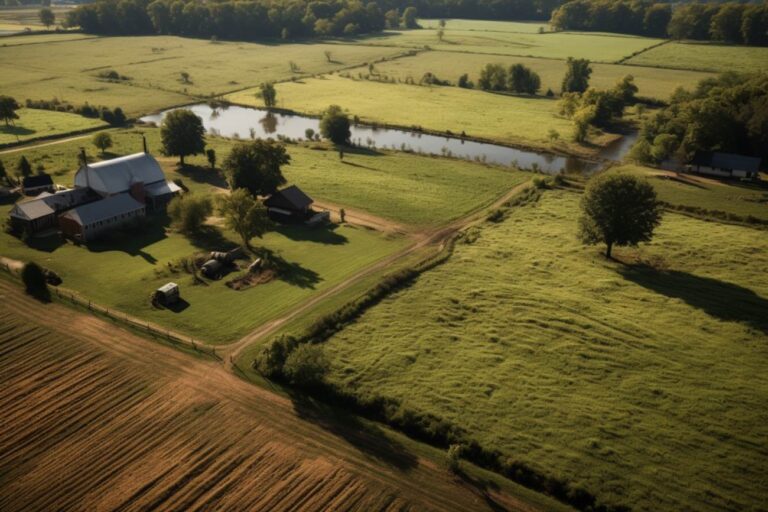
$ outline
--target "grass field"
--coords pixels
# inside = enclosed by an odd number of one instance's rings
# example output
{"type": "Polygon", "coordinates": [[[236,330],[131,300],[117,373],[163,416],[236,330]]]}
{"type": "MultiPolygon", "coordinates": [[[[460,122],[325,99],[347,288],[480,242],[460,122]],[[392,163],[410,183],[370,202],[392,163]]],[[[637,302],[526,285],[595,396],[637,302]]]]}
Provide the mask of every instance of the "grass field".
{"type": "Polygon", "coordinates": [[[77,103],[105,104],[112,107],[121,106],[129,114],[147,113],[165,107],[191,101],[189,96],[219,94],[257,85],[266,81],[288,80],[295,76],[326,72],[400,54],[402,50],[378,47],[341,44],[265,44],[210,41],[167,36],[84,38],[70,35],[12,37],[6,44],[16,44],[12,50],[0,48],[0,89],[21,101],[27,98],[48,99],[55,97],[77,103]],[[116,83],[99,79],[98,74],[106,70],[114,70],[130,79],[116,83]],[[181,72],[188,72],[190,76],[188,83],[181,79],[181,72]],[[326,60],[325,51],[331,51],[332,63],[326,60]],[[298,73],[291,70],[290,61],[298,67],[298,73]]]}
{"type": "Polygon", "coordinates": [[[449,262],[421,276],[414,285],[387,298],[323,345],[332,362],[331,382],[361,397],[385,396],[401,400],[404,408],[433,414],[457,424],[483,445],[591,491],[603,502],[626,505],[635,510],[757,510],[765,503],[762,468],[768,465],[768,451],[762,441],[768,436],[768,379],[762,370],[768,360],[768,327],[764,313],[768,307],[768,237],[759,231],[667,214],[653,242],[639,250],[619,250],[617,257],[630,263],[608,262],[593,248],[583,248],[575,239],[575,220],[579,196],[569,192],[547,192],[538,204],[519,208],[503,223],[483,226],[473,244],[459,244],[449,262]]]}
{"type": "MultiPolygon", "coordinates": [[[[542,30],[545,31],[549,29],[548,23],[538,22],[498,21],[482,20],[452,19],[445,19],[446,25],[445,30],[475,31],[486,32],[509,32],[514,33],[537,34],[542,30]]],[[[418,22],[423,28],[437,30],[439,26],[440,19],[419,19],[418,22]]]]}
{"type": "MultiPolygon", "coordinates": [[[[549,147],[547,136],[549,129],[556,129],[561,135],[560,145],[569,140],[572,130],[571,121],[557,116],[557,102],[549,99],[514,97],[449,87],[426,87],[353,80],[335,75],[277,84],[279,106],[297,111],[320,115],[330,104],[338,104],[367,123],[384,123],[403,126],[418,126],[437,131],[459,133],[465,131],[468,136],[487,138],[507,143],[539,147],[549,147]]],[[[226,96],[233,102],[255,105],[254,90],[248,90],[226,96]]],[[[575,151],[575,146],[565,143],[575,151]]]]}
{"type": "MultiPolygon", "coordinates": [[[[464,54],[457,58],[455,53],[442,51],[420,52],[415,56],[380,63],[375,66],[375,71],[389,78],[394,78],[404,81],[410,77],[418,83],[426,72],[431,72],[443,80],[449,80],[455,85],[462,74],[467,73],[472,81],[476,83],[481,70],[487,63],[498,63],[507,67],[517,63],[527,65],[541,76],[541,95],[549,88],[556,93],[560,92],[566,68],[566,63],[562,60],[478,54],[464,54]]],[[[639,67],[632,67],[621,65],[593,63],[590,85],[600,89],[606,89],[614,86],[617,80],[628,74],[633,75],[641,96],[666,100],[679,85],[690,88],[701,80],[714,74],[692,71],[639,67]]],[[[349,70],[355,78],[360,72],[364,75],[370,74],[366,67],[349,70]]]]}
{"type": "Polygon", "coordinates": [[[731,46],[702,43],[686,42],[670,42],[631,58],[625,63],[633,65],[697,70],[715,72],[724,72],[728,71],[749,72],[764,71],[768,70],[768,48],[760,47],[750,47],[737,45],[731,46]]]}
{"type": "MultiPolygon", "coordinates": [[[[0,7],[0,34],[18,32],[28,29],[33,30],[39,30],[45,28],[40,21],[39,16],[39,12],[42,6],[36,5],[31,6],[0,7]]],[[[55,15],[57,25],[66,18],[66,14],[72,8],[64,6],[52,6],[51,8],[55,15]]]]}
{"type": "Polygon", "coordinates": [[[110,323],[56,304],[44,306],[22,295],[19,285],[0,275],[0,293],[5,299],[0,308],[0,400],[4,405],[0,411],[0,509],[7,511],[84,508],[95,510],[172,509],[276,510],[311,509],[391,511],[400,510],[481,510],[566,510],[551,500],[468,465],[469,479],[458,483],[443,467],[443,454],[393,432],[299,398],[292,399],[245,383],[216,363],[191,357],[116,328],[110,323]]]}
{"type": "Polygon", "coordinates": [[[99,119],[86,118],[75,114],[33,109],[23,108],[17,111],[18,119],[14,120],[14,124],[10,126],[0,123],[0,144],[6,144],[53,136],[107,125],[99,119]]]}
{"type": "MultiPolygon", "coordinates": [[[[396,31],[386,32],[382,35],[365,38],[363,43],[414,48],[428,47],[432,49],[462,53],[479,53],[499,55],[509,55],[564,59],[570,56],[587,58],[595,62],[615,62],[661,42],[663,40],[616,34],[564,32],[550,33],[521,33],[514,30],[502,31],[497,28],[489,30],[488,22],[478,22],[466,21],[461,24],[462,29],[452,29],[450,21],[445,31],[443,41],[438,40],[436,29],[396,31]]],[[[510,28],[514,29],[526,24],[512,23],[510,28]]]]}
{"type": "Polygon", "coordinates": [[[634,165],[625,165],[611,170],[612,173],[626,173],[647,177],[654,186],[661,201],[677,206],[691,207],[724,212],[742,217],[751,216],[768,221],[768,189],[750,184],[740,184],[727,182],[694,175],[682,175],[678,177],[671,173],[634,165]]]}

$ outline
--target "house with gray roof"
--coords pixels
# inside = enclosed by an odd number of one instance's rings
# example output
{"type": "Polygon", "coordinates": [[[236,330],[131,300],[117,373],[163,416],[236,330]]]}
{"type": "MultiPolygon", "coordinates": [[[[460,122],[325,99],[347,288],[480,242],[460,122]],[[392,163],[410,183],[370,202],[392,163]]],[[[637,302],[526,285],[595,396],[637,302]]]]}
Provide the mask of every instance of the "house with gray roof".
{"type": "Polygon", "coordinates": [[[35,198],[17,203],[9,212],[10,220],[13,228],[19,231],[25,231],[29,233],[35,233],[47,229],[56,227],[59,214],[71,208],[97,200],[100,197],[88,189],[71,189],[54,193],[42,192],[35,198]]]}
{"type": "Polygon", "coordinates": [[[93,239],[106,232],[145,216],[146,212],[146,206],[127,193],[113,195],[69,210],[59,216],[59,226],[64,234],[76,240],[86,242],[93,239]]]}

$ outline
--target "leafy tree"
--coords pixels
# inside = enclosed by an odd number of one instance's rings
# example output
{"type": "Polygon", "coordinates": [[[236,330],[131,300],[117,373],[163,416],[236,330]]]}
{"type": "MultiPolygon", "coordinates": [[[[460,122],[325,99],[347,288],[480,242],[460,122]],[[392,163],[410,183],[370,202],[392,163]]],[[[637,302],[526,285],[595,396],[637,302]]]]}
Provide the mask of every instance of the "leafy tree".
{"type": "Polygon", "coordinates": [[[616,81],[613,91],[617,100],[621,101],[622,105],[622,108],[627,105],[634,103],[635,99],[635,96],[639,89],[635,83],[633,75],[629,74],[616,81]]]}
{"type": "Polygon", "coordinates": [[[403,13],[402,20],[402,24],[405,28],[409,29],[413,29],[420,28],[417,21],[417,9],[412,6],[407,7],[403,13]]]}
{"type": "Polygon", "coordinates": [[[276,90],[274,86],[271,82],[261,83],[260,90],[260,95],[263,100],[266,107],[271,108],[276,106],[277,102],[276,98],[277,96],[276,90]]]}
{"type": "Polygon", "coordinates": [[[575,141],[580,143],[585,141],[589,132],[589,127],[596,117],[597,109],[595,105],[586,105],[588,106],[583,106],[574,112],[572,119],[574,124],[574,133],[573,137],[575,141]]]}
{"type": "Polygon", "coordinates": [[[646,10],[643,21],[644,25],[645,33],[650,36],[664,38],[667,34],[667,27],[672,15],[672,10],[670,4],[653,4],[646,10]]]}
{"type": "Polygon", "coordinates": [[[17,167],[17,175],[24,177],[28,177],[32,175],[32,169],[31,165],[25,156],[21,156],[18,162],[17,167]]]}
{"type": "Polygon", "coordinates": [[[562,85],[562,92],[583,92],[587,90],[592,70],[590,66],[590,61],[586,59],[576,59],[569,57],[566,62],[567,70],[562,85]]]}
{"type": "Polygon", "coordinates": [[[0,96],[0,118],[2,118],[8,127],[14,120],[20,118],[16,112],[20,107],[20,106],[15,99],[9,96],[4,96],[0,96]]]}
{"type": "Polygon", "coordinates": [[[550,129],[548,132],[548,138],[550,142],[550,143],[554,143],[558,141],[560,137],[560,135],[558,131],[554,129],[550,129]]]}
{"type": "Polygon", "coordinates": [[[283,369],[283,373],[292,385],[305,388],[321,384],[330,367],[328,360],[320,346],[315,344],[304,343],[295,348],[287,357],[283,369]]]}
{"type": "Polygon", "coordinates": [[[507,89],[507,72],[503,65],[489,63],[481,70],[478,82],[479,87],[484,90],[502,91],[507,89]]]}
{"type": "Polygon", "coordinates": [[[509,90],[519,93],[531,94],[535,94],[540,88],[541,81],[539,75],[529,68],[522,64],[513,64],[509,70],[509,90]]]}
{"type": "Polygon", "coordinates": [[[341,107],[337,105],[331,105],[324,113],[320,123],[320,130],[321,134],[324,138],[329,139],[336,144],[348,144],[351,136],[350,123],[349,117],[343,111],[341,107]]]}
{"type": "Polygon", "coordinates": [[[386,27],[392,29],[396,29],[400,28],[401,17],[398,9],[391,9],[385,13],[385,19],[386,27]]]}
{"type": "Polygon", "coordinates": [[[471,89],[475,86],[474,85],[469,79],[468,73],[464,73],[459,77],[457,85],[461,88],[471,89]]]}
{"type": "Polygon", "coordinates": [[[744,11],[744,6],[736,4],[729,3],[721,6],[717,13],[712,18],[710,32],[712,39],[734,43],[738,43],[742,41],[742,18],[744,11]]]}
{"type": "Polygon", "coordinates": [[[232,150],[223,163],[224,173],[232,190],[245,189],[255,196],[273,193],[278,187],[286,182],[280,167],[289,163],[290,159],[283,144],[269,140],[256,140],[237,144],[232,150]]]}
{"type": "Polygon", "coordinates": [[[182,83],[189,84],[191,83],[191,74],[185,71],[181,71],[183,72],[180,72],[180,80],[182,83]]]}
{"type": "Polygon", "coordinates": [[[660,223],[662,210],[654,189],[648,182],[627,174],[602,174],[592,179],[587,186],[581,202],[582,215],[579,221],[579,236],[583,243],[590,245],[606,243],[606,256],[611,259],[613,246],[634,246],[641,242],[650,241],[654,230],[660,223]]]}
{"type": "Polygon", "coordinates": [[[272,224],[268,216],[266,208],[245,189],[237,189],[220,199],[219,208],[220,215],[224,218],[227,227],[240,236],[244,247],[249,247],[250,240],[254,237],[261,238],[270,228],[272,224]]]}
{"type": "Polygon", "coordinates": [[[105,132],[98,132],[92,139],[92,144],[100,150],[103,155],[107,149],[113,146],[113,142],[111,137],[109,133],[105,132]]]}
{"type": "Polygon", "coordinates": [[[48,28],[55,23],[55,14],[49,7],[45,7],[39,10],[39,18],[40,22],[48,28]]]}
{"type": "Polygon", "coordinates": [[[216,151],[212,148],[210,148],[205,151],[207,160],[211,169],[215,169],[217,158],[216,151]]]}
{"type": "Polygon", "coordinates": [[[195,155],[203,152],[205,148],[205,142],[204,137],[205,131],[201,118],[194,114],[191,110],[179,109],[168,113],[165,118],[161,130],[161,139],[163,147],[163,152],[167,155],[172,156],[179,155],[181,167],[185,165],[184,161],[184,157],[188,155],[195,155]]]}
{"type": "Polygon", "coordinates": [[[207,197],[184,194],[174,197],[168,205],[167,210],[173,226],[181,232],[189,234],[199,232],[206,220],[212,214],[212,207],[211,200],[207,197]]]}
{"type": "Polygon", "coordinates": [[[305,138],[310,141],[314,139],[315,135],[315,133],[314,129],[310,128],[307,128],[305,131],[305,138]]]}
{"type": "Polygon", "coordinates": [[[768,6],[764,5],[746,5],[742,18],[741,36],[743,43],[750,45],[764,45],[768,44],[768,6]]]}
{"type": "Polygon", "coordinates": [[[21,273],[21,277],[24,284],[26,293],[39,300],[47,302],[50,301],[50,294],[44,270],[37,264],[33,262],[29,262],[24,265],[21,273]]]}
{"type": "Polygon", "coordinates": [[[447,460],[448,468],[451,472],[455,473],[459,473],[461,470],[461,457],[463,449],[462,445],[458,444],[451,444],[448,449],[447,454],[447,460]]]}

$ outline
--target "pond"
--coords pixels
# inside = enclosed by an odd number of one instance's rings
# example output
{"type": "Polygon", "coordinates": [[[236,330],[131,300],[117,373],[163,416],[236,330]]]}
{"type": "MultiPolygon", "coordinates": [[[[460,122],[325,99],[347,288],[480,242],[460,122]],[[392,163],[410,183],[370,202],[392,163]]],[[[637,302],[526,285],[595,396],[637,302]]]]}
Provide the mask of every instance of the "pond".
{"type": "MultiPolygon", "coordinates": [[[[412,151],[418,153],[442,155],[528,169],[538,168],[542,172],[553,174],[563,171],[589,174],[601,168],[601,163],[543,152],[513,148],[500,145],[465,140],[455,136],[442,136],[413,131],[356,124],[351,127],[351,139],[354,144],[365,147],[412,151]]],[[[207,104],[196,104],[185,108],[191,110],[202,119],[206,130],[212,134],[243,139],[276,137],[281,136],[293,139],[306,139],[306,130],[310,129],[319,134],[319,119],[302,115],[271,112],[264,109],[236,106],[214,108],[207,104]]],[[[606,159],[619,160],[633,144],[636,134],[631,134],[604,149],[600,156],[606,159]]],[[[168,111],[143,117],[141,121],[159,124],[168,111]]]]}

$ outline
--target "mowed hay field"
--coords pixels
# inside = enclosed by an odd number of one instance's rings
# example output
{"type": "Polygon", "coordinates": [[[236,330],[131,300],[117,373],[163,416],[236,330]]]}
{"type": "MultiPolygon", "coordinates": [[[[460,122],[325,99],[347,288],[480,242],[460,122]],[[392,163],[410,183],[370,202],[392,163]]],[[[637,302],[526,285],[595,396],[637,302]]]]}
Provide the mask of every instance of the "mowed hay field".
{"type": "Polygon", "coordinates": [[[89,510],[143,510],[154,509],[199,510],[491,510],[491,503],[509,510],[550,510],[556,505],[523,489],[514,497],[499,491],[486,491],[456,482],[436,460],[426,458],[400,442],[403,438],[371,425],[332,417],[309,402],[293,401],[243,382],[218,364],[200,360],[114,328],[110,323],[55,305],[43,306],[22,295],[19,286],[0,277],[0,385],[0,510],[9,511],[84,509],[89,510]]]}
{"type": "MultiPolygon", "coordinates": [[[[482,69],[488,63],[501,64],[508,68],[514,64],[522,64],[530,68],[541,76],[541,95],[549,89],[556,93],[560,92],[567,65],[563,60],[478,54],[464,54],[458,57],[454,52],[438,51],[431,51],[374,65],[379,77],[395,78],[404,81],[409,78],[418,83],[425,73],[430,72],[442,80],[448,80],[455,85],[461,75],[467,73],[475,85],[482,69]]],[[[667,100],[677,87],[690,88],[703,79],[714,76],[713,74],[693,71],[665,69],[609,64],[593,63],[590,85],[599,89],[607,89],[613,87],[618,80],[629,74],[633,76],[639,89],[638,96],[667,100]]],[[[367,67],[349,70],[353,77],[370,75],[367,67]]]]}
{"type": "Polygon", "coordinates": [[[76,103],[104,104],[111,107],[120,106],[131,116],[191,101],[189,96],[220,94],[258,85],[263,82],[285,80],[306,75],[326,72],[400,54],[402,50],[378,47],[338,44],[266,44],[211,41],[168,36],[76,38],[62,41],[58,34],[15,38],[13,47],[0,47],[0,89],[20,101],[27,99],[50,99],[54,97],[76,103]],[[99,79],[99,72],[114,70],[130,79],[116,82],[99,79]],[[183,82],[181,72],[190,73],[189,82],[183,82]],[[327,60],[324,51],[331,51],[333,63],[327,60]],[[299,71],[292,71],[289,62],[294,62],[299,71]]]}
{"type": "Polygon", "coordinates": [[[607,262],[596,247],[582,247],[575,239],[579,194],[549,190],[537,204],[517,208],[500,224],[489,223],[467,237],[470,243],[459,243],[448,262],[420,276],[412,286],[385,299],[323,345],[332,363],[330,382],[366,401],[379,395],[400,400],[402,409],[432,414],[465,429],[467,437],[546,474],[558,476],[597,495],[600,502],[628,506],[635,510],[757,510],[765,505],[764,467],[768,467],[768,411],[768,378],[763,370],[768,362],[768,274],[768,236],[764,231],[703,221],[667,213],[654,241],[638,250],[618,249],[616,257],[628,263],[607,262]]]}
{"type": "Polygon", "coordinates": [[[107,126],[104,122],[98,119],[87,118],[76,114],[42,110],[23,108],[16,112],[19,118],[13,121],[13,125],[0,124],[0,145],[26,141],[41,138],[55,136],[61,134],[97,128],[107,126]]]}
{"type": "Polygon", "coordinates": [[[448,20],[442,42],[438,37],[436,29],[411,30],[386,32],[379,36],[372,36],[362,40],[367,44],[372,44],[416,48],[423,48],[460,53],[482,53],[500,55],[509,55],[564,59],[570,56],[579,56],[595,62],[615,62],[660,43],[664,40],[617,34],[577,32],[526,33],[514,30],[524,24],[511,22],[509,31],[499,30],[498,25],[494,28],[489,27],[488,22],[474,22],[466,19],[455,29],[448,20]]]}
{"type": "MultiPolygon", "coordinates": [[[[24,6],[0,7],[0,34],[9,33],[20,32],[26,29],[35,30],[44,29],[39,17],[40,5],[34,5],[32,6],[24,6]]],[[[70,7],[57,5],[51,7],[56,19],[56,25],[60,24],[65,19],[70,7]]]]}
{"type": "Polygon", "coordinates": [[[768,48],[760,47],[748,47],[737,45],[729,46],[704,43],[686,42],[669,42],[628,59],[625,63],[640,66],[653,66],[663,68],[673,68],[717,72],[735,71],[740,72],[759,72],[768,70],[768,48]]]}
{"type": "MultiPolygon", "coordinates": [[[[339,104],[366,123],[384,123],[403,126],[417,126],[441,132],[450,131],[459,135],[463,130],[468,136],[492,139],[507,143],[538,147],[549,147],[548,131],[553,128],[560,133],[561,145],[571,139],[572,127],[570,121],[557,115],[557,101],[540,98],[513,97],[451,87],[426,87],[353,80],[335,75],[277,84],[278,102],[281,107],[312,114],[321,114],[330,104],[339,104]]],[[[254,97],[255,90],[248,90],[226,96],[233,102],[260,106],[262,101],[254,97]]]]}

